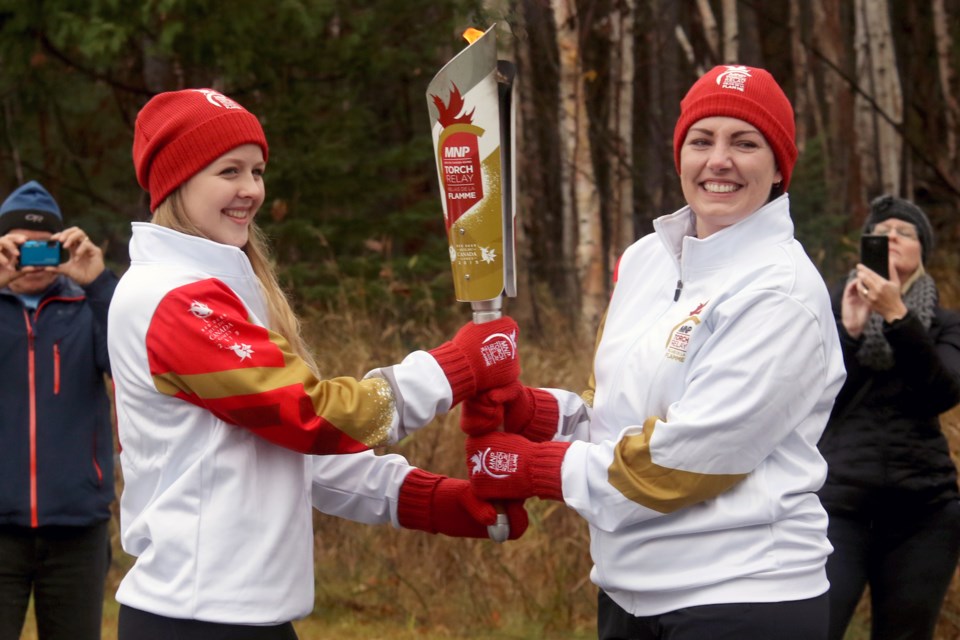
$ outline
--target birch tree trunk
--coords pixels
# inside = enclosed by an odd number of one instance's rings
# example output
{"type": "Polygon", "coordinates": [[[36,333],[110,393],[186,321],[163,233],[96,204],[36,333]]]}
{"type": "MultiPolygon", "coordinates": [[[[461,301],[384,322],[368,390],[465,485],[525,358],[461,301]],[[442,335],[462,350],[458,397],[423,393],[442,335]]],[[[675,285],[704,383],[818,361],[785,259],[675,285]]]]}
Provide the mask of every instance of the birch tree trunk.
{"type": "Polygon", "coordinates": [[[579,329],[589,335],[596,327],[605,305],[602,235],[598,190],[594,172],[585,98],[584,75],[580,45],[580,25],[574,0],[551,0],[557,29],[560,70],[559,128],[561,140],[564,258],[575,263],[577,280],[573,289],[579,291],[579,329]]]}
{"type": "Polygon", "coordinates": [[[901,194],[902,138],[896,127],[902,125],[903,113],[903,101],[891,31],[887,1],[871,0],[855,0],[855,41],[857,81],[863,92],[872,98],[873,104],[858,93],[856,100],[856,125],[868,193],[882,193],[901,194]]]}
{"type": "MultiPolygon", "coordinates": [[[[625,0],[612,10],[610,25],[610,109],[608,123],[612,144],[609,154],[610,167],[608,172],[610,201],[607,208],[610,218],[607,226],[612,232],[607,244],[609,252],[607,264],[613,266],[621,253],[635,238],[634,221],[634,186],[633,133],[635,70],[634,58],[635,42],[636,0],[625,0]]],[[[604,274],[605,282],[609,282],[608,274],[604,274]]]]}
{"type": "Polygon", "coordinates": [[[723,55],[722,59],[725,64],[732,64],[739,63],[739,28],[737,10],[737,0],[723,0],[722,7],[723,33],[723,55]]]}

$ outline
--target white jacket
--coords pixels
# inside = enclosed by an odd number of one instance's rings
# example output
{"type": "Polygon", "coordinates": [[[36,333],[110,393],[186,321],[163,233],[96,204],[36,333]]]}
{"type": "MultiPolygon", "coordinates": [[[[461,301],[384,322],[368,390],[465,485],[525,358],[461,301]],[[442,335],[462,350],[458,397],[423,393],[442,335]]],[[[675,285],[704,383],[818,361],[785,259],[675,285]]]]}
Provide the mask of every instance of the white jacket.
{"type": "Polygon", "coordinates": [[[561,403],[561,439],[574,440],[562,464],[563,499],[590,523],[594,582],[630,613],[646,617],[694,605],[795,600],[818,596],[828,589],[824,566],[831,547],[826,537],[827,517],[815,493],[824,481],[827,467],[816,446],[845,375],[837,333],[825,284],[795,238],[786,194],[745,219],[702,240],[694,237],[693,214],[688,207],[654,221],[655,231],[626,250],[594,360],[595,387],[592,411],[572,394],[552,390],[561,403]]]}
{"type": "Polygon", "coordinates": [[[227,623],[261,625],[277,624],[308,615],[314,603],[312,504],[325,513],[368,523],[393,522],[395,527],[398,489],[411,468],[401,456],[364,453],[310,456],[275,444],[266,438],[312,450],[351,450],[393,442],[451,408],[452,390],[437,362],[426,352],[414,352],[381,379],[359,381],[345,378],[317,381],[290,352],[283,338],[264,329],[265,303],[247,257],[239,249],[146,223],[134,223],[130,248],[131,266],[118,286],[109,311],[109,348],[113,369],[124,488],[120,502],[121,540],[124,550],[138,558],[118,588],[117,602],[163,616],[227,623]]]}

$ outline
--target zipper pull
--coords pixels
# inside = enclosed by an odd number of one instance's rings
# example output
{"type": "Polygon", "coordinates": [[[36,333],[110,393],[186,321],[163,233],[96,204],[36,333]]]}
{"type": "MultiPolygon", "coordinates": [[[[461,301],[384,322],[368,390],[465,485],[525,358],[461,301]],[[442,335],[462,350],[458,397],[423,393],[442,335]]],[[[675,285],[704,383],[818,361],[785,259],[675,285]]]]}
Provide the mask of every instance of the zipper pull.
{"type": "Polygon", "coordinates": [[[683,286],[682,280],[678,279],[675,292],[674,298],[674,302],[678,301],[679,298],[682,290],[683,286]]]}

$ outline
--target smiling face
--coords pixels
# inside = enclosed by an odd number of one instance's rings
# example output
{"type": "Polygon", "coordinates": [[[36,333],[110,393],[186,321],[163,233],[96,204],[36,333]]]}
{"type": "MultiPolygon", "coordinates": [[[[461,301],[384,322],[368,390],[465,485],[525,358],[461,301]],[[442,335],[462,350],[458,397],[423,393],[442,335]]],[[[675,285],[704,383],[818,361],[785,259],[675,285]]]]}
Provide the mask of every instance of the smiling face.
{"type": "Polygon", "coordinates": [[[692,125],[687,133],[680,151],[680,176],[683,195],[695,214],[697,225],[697,236],[702,239],[751,215],[767,202],[773,185],[783,179],[777,168],[773,151],[761,133],[749,123],[735,118],[718,116],[701,119],[692,125]]]}
{"type": "Polygon", "coordinates": [[[871,233],[888,236],[889,248],[889,257],[893,267],[896,271],[901,283],[909,279],[919,267],[922,261],[922,246],[916,226],[909,222],[895,218],[889,218],[873,226],[871,233]]]}
{"type": "Polygon", "coordinates": [[[235,148],[222,155],[183,184],[181,194],[186,216],[207,238],[220,243],[241,248],[246,245],[249,237],[249,227],[265,198],[265,189],[263,178],[265,163],[262,150],[258,145],[247,144],[235,148]]]}

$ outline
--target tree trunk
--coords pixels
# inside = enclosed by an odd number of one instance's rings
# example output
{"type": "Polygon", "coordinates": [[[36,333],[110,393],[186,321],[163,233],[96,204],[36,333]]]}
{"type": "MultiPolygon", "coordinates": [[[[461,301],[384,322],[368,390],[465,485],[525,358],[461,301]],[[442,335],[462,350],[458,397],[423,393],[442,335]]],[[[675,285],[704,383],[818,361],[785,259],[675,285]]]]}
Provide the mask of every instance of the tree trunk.
{"type": "Polygon", "coordinates": [[[897,127],[902,124],[903,101],[890,25],[888,4],[875,0],[855,0],[855,45],[858,86],[872,99],[873,103],[858,94],[856,101],[856,124],[861,153],[865,162],[864,173],[869,194],[888,193],[896,195],[901,194],[901,177],[902,139],[897,127]],[[880,117],[879,110],[886,114],[887,118],[880,117]]]}
{"type": "Polygon", "coordinates": [[[737,0],[723,0],[722,7],[723,31],[723,63],[728,64],[734,64],[739,63],[739,30],[737,10],[737,0]]]}
{"type": "Polygon", "coordinates": [[[605,305],[602,237],[598,190],[594,170],[585,98],[584,75],[580,45],[580,27],[574,0],[552,0],[552,6],[556,22],[560,67],[559,127],[561,139],[564,257],[576,265],[576,281],[570,289],[579,291],[579,328],[589,334],[596,328],[605,305]]]}
{"type": "Polygon", "coordinates": [[[950,168],[956,164],[957,156],[957,128],[960,121],[960,108],[952,90],[953,69],[951,62],[951,53],[952,41],[949,31],[949,24],[943,0],[932,0],[933,27],[934,31],[937,56],[939,81],[944,102],[944,115],[946,127],[946,164],[950,168]]]}
{"type": "Polygon", "coordinates": [[[697,5],[703,26],[704,36],[709,50],[710,58],[709,66],[719,60],[721,56],[720,34],[718,25],[710,4],[709,0],[697,0],[697,5]]]}
{"type": "MultiPolygon", "coordinates": [[[[613,265],[623,251],[635,238],[633,220],[634,198],[633,124],[634,112],[634,88],[636,83],[634,58],[635,46],[636,0],[625,0],[622,4],[613,8],[610,18],[610,88],[608,125],[612,142],[608,155],[610,165],[608,173],[610,201],[607,209],[609,217],[607,228],[611,230],[608,246],[607,265],[613,265]]],[[[609,283],[609,273],[605,273],[604,283],[609,283]]]]}

